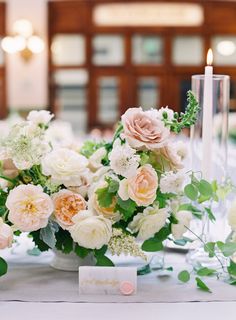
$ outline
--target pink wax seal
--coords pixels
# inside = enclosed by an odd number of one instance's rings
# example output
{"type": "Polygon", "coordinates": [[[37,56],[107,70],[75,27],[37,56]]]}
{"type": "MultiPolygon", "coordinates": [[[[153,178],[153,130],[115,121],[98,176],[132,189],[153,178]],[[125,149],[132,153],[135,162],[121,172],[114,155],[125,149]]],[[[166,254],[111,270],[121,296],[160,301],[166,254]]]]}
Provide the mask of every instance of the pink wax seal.
{"type": "Polygon", "coordinates": [[[123,281],[122,283],[121,281],[120,288],[120,292],[124,295],[131,295],[134,291],[134,286],[132,282],[127,281],[123,281]]]}

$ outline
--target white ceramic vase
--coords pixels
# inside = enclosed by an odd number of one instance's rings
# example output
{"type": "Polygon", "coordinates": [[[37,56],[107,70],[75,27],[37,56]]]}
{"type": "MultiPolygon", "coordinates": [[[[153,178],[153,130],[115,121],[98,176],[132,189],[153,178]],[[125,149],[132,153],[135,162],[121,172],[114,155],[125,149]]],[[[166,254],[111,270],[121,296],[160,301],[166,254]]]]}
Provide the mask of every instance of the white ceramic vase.
{"type": "Polygon", "coordinates": [[[62,253],[62,252],[57,250],[53,250],[54,257],[53,258],[50,264],[54,269],[65,271],[78,271],[79,266],[94,266],[95,264],[95,260],[93,256],[94,255],[89,255],[83,259],[77,256],[74,252],[67,254],[62,253]]]}

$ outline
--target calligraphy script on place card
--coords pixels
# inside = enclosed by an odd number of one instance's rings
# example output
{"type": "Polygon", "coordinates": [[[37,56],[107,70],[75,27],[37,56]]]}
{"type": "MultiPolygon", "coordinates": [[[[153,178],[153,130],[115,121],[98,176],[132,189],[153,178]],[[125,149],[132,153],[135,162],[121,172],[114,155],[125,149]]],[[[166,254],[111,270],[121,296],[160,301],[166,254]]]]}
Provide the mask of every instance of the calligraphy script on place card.
{"type": "Polygon", "coordinates": [[[79,294],[84,295],[84,294],[101,295],[101,294],[108,295],[131,295],[136,294],[137,290],[137,268],[133,267],[89,267],[83,266],[79,268],[79,294]]]}

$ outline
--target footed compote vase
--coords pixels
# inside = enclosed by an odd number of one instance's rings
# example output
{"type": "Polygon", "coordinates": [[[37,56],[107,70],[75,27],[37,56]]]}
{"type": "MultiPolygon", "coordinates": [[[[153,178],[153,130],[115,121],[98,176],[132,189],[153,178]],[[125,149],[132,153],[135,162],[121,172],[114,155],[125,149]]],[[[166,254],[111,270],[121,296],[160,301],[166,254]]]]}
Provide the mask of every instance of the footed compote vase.
{"type": "Polygon", "coordinates": [[[86,257],[82,259],[73,252],[66,254],[62,252],[55,249],[53,250],[54,256],[50,264],[54,269],[65,271],[77,271],[78,273],[78,268],[81,266],[95,266],[95,260],[92,254],[90,254],[86,257]]]}

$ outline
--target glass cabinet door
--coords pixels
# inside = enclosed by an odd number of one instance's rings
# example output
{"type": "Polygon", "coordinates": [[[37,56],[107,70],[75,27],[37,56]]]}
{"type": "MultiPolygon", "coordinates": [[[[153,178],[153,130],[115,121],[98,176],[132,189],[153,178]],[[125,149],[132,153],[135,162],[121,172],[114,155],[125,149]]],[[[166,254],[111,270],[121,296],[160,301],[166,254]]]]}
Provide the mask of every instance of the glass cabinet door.
{"type": "Polygon", "coordinates": [[[137,93],[137,105],[142,107],[145,111],[151,108],[158,108],[160,103],[160,92],[159,79],[155,77],[150,76],[142,76],[137,79],[137,89],[136,87],[137,93]]]}
{"type": "Polygon", "coordinates": [[[132,39],[132,62],[136,65],[145,65],[143,64],[150,65],[157,65],[162,64],[164,59],[163,46],[163,40],[160,36],[144,35],[135,35],[132,39]]]}
{"type": "Polygon", "coordinates": [[[223,66],[230,65],[235,66],[236,64],[236,36],[214,36],[211,41],[212,43],[213,52],[214,56],[214,64],[216,65],[223,66]]]}
{"type": "Polygon", "coordinates": [[[203,41],[202,37],[198,36],[177,36],[173,39],[172,48],[172,60],[175,65],[180,65],[185,66],[190,65],[194,66],[201,65],[204,59],[204,50],[203,41]]]}
{"type": "Polygon", "coordinates": [[[55,89],[55,102],[58,112],[57,116],[62,120],[67,121],[71,123],[74,130],[78,133],[82,133],[86,132],[87,128],[87,95],[88,75],[87,70],[83,69],[77,70],[73,69],[71,70],[59,70],[54,72],[53,78],[55,89]]]}
{"type": "Polygon", "coordinates": [[[119,77],[111,76],[102,76],[97,78],[97,103],[98,107],[97,118],[99,124],[106,125],[111,125],[115,124],[118,120],[119,116],[120,94],[120,84],[119,77]]]}

